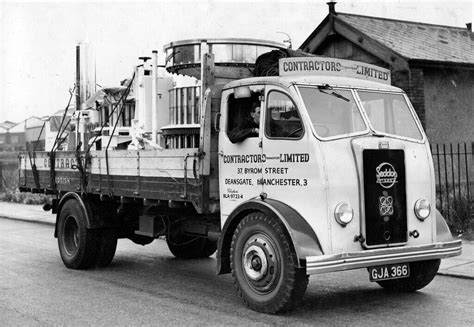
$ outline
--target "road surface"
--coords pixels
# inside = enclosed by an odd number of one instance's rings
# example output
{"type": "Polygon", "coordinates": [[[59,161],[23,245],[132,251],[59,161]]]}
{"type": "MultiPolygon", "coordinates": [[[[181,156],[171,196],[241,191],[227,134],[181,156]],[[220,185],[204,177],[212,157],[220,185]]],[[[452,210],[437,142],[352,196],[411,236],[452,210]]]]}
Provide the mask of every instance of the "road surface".
{"type": "Polygon", "coordinates": [[[61,262],[52,226],[5,219],[0,219],[0,319],[2,326],[35,325],[265,325],[332,325],[377,326],[398,325],[439,326],[474,326],[474,281],[466,279],[438,276],[432,283],[421,291],[410,294],[395,294],[386,292],[376,284],[368,282],[368,273],[363,270],[312,276],[302,306],[290,313],[275,316],[257,313],[247,309],[237,295],[230,275],[215,276],[215,258],[200,260],[177,260],[168,251],[165,240],[158,240],[144,247],[125,240],[120,240],[115,258],[110,267],[83,271],[67,269],[61,262]]]}

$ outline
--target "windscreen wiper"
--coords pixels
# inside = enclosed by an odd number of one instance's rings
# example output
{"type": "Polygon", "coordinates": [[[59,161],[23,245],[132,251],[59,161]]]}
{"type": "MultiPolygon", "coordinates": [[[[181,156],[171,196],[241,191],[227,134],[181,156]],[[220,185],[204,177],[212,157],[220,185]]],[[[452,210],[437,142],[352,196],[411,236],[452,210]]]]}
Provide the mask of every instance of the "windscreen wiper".
{"type": "Polygon", "coordinates": [[[327,84],[324,85],[322,85],[318,86],[318,90],[323,93],[336,97],[343,100],[347,102],[351,102],[349,101],[351,100],[338,93],[332,90],[334,89],[329,85],[327,84]],[[327,92],[327,90],[331,90],[332,92],[327,92]]]}

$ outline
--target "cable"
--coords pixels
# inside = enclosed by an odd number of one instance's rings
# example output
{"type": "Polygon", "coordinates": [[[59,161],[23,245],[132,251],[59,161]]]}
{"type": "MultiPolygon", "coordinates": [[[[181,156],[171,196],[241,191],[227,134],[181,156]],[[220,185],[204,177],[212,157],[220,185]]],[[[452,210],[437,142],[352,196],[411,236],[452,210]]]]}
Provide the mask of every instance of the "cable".
{"type": "Polygon", "coordinates": [[[70,97],[65,109],[62,120],[60,125],[54,142],[50,152],[50,184],[50,188],[54,189],[56,188],[55,177],[55,147],[58,141],[59,135],[63,133],[60,133],[71,102],[72,100],[73,94],[76,88],[75,84],[73,88],[70,92],[70,97]]]}
{"type": "Polygon", "coordinates": [[[70,118],[64,127],[59,138],[59,140],[56,145],[57,145],[56,150],[61,146],[64,141],[65,143],[65,138],[62,137],[65,132],[71,121],[71,120],[70,118]]]}
{"type": "MultiPolygon", "coordinates": [[[[118,107],[118,104],[122,103],[121,109],[113,128],[112,133],[109,134],[109,138],[105,151],[106,165],[107,177],[109,196],[113,197],[113,192],[111,191],[110,182],[110,177],[108,159],[108,149],[110,145],[112,138],[114,134],[119,121],[122,115],[124,108],[124,101],[123,99],[127,97],[129,93],[132,84],[135,77],[135,71],[130,82],[125,91],[122,95],[113,111],[118,107]]],[[[90,148],[90,146],[86,155],[86,157],[89,152],[90,148]]]]}
{"type": "MultiPolygon", "coordinates": [[[[56,145],[61,134],[62,135],[63,134],[65,129],[60,133],[61,130],[70,105],[76,87],[75,83],[71,92],[70,90],[70,97],[68,102],[65,108],[64,113],[62,118],[61,123],[58,129],[58,132],[56,136],[55,140],[51,149],[51,153],[53,152],[56,145]]],[[[69,121],[66,126],[65,128],[66,128],[70,121],[69,121]]]]}

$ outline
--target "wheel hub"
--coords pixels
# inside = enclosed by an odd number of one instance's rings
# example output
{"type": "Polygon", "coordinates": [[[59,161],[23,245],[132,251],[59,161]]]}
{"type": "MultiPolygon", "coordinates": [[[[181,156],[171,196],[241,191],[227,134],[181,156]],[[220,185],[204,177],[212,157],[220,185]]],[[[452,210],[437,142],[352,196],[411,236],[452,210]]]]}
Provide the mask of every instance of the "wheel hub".
{"type": "Polygon", "coordinates": [[[279,256],[270,238],[266,235],[259,233],[248,238],[243,250],[242,257],[243,270],[248,283],[257,293],[265,293],[269,292],[277,281],[279,276],[279,256]]]}
{"type": "Polygon", "coordinates": [[[266,256],[263,250],[257,245],[250,245],[247,249],[244,255],[244,266],[245,272],[248,277],[253,280],[261,280],[267,272],[268,264],[266,256]]]}
{"type": "Polygon", "coordinates": [[[252,259],[251,265],[252,269],[256,271],[260,271],[262,267],[262,262],[260,258],[261,257],[255,256],[252,259]]]}
{"type": "Polygon", "coordinates": [[[76,221],[73,217],[70,216],[66,218],[64,225],[63,235],[62,235],[64,242],[65,247],[64,247],[68,255],[73,255],[77,250],[79,243],[79,228],[76,221]]]}

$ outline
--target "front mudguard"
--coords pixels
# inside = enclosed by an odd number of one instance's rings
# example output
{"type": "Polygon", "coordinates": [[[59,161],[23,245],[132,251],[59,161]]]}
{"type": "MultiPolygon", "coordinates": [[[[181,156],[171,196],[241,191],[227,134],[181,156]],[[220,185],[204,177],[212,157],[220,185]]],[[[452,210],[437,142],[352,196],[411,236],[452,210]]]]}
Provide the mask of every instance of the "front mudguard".
{"type": "Polygon", "coordinates": [[[239,206],[230,214],[225,223],[221,233],[218,244],[217,263],[217,274],[231,273],[230,260],[230,249],[233,235],[236,227],[243,218],[250,213],[255,212],[261,212],[281,223],[285,232],[291,238],[291,245],[297,257],[298,268],[306,268],[306,257],[322,255],[323,253],[318,239],[314,231],[304,218],[295,210],[282,202],[271,199],[261,200],[257,198],[248,201],[239,206]]]}
{"type": "Polygon", "coordinates": [[[439,242],[448,242],[453,240],[453,238],[449,228],[444,218],[438,210],[436,210],[436,240],[439,242]]]}

